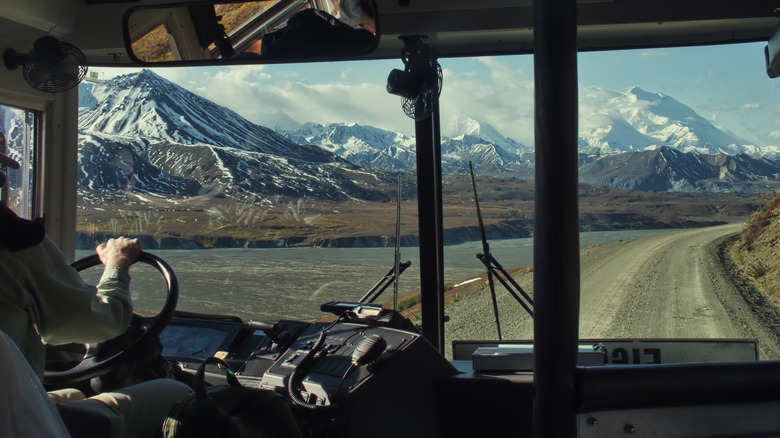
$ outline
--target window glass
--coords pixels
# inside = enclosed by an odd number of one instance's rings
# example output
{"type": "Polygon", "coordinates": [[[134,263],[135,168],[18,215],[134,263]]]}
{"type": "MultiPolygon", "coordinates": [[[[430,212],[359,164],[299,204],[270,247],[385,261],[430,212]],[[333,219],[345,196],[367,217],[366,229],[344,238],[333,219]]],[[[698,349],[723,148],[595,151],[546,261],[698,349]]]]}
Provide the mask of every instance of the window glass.
{"type": "Polygon", "coordinates": [[[587,53],[579,54],[580,104],[580,190],[580,228],[587,230],[603,227],[615,233],[631,228],[658,229],[642,239],[624,239],[608,246],[595,242],[584,247],[581,257],[580,338],[677,339],[692,341],[613,345],[607,359],[616,363],[651,363],[699,360],[745,360],[778,358],[778,346],[770,328],[777,312],[771,298],[756,306],[752,280],[741,274],[752,263],[742,260],[743,250],[733,250],[752,210],[775,191],[777,142],[775,127],[778,115],[776,82],[767,78],[763,63],[763,43],[734,45],[587,53]]]}
{"type": "MultiPolygon", "coordinates": [[[[404,67],[400,61],[145,70],[100,70],[102,82],[80,85],[78,246],[85,252],[112,235],[139,235],[145,248],[169,260],[181,278],[181,310],[237,315],[247,319],[320,319],[320,304],[335,300],[357,301],[375,286],[393,267],[399,178],[401,188],[400,259],[412,263],[399,280],[399,309],[419,323],[419,258],[414,121],[403,114],[403,99],[387,93],[385,79],[391,70],[404,67]]],[[[762,76],[759,44],[580,54],[579,137],[581,292],[580,338],[587,339],[689,339],[692,344],[609,346],[614,363],[713,359],[715,349],[736,357],[744,352],[740,341],[754,337],[739,326],[738,300],[719,305],[742,292],[721,288],[704,263],[719,238],[738,233],[756,205],[755,194],[768,191],[775,179],[777,92],[762,76]]],[[[440,59],[443,75],[441,99],[445,282],[447,356],[453,340],[497,340],[500,327],[503,340],[533,340],[533,321],[527,310],[533,297],[533,231],[535,218],[533,60],[527,56],[440,59]],[[483,258],[491,267],[497,306],[493,302],[483,258]],[[488,247],[482,243],[477,198],[488,247]]],[[[160,285],[134,274],[134,298],[140,311],[151,312],[161,304],[162,294],[144,292],[160,285]]],[[[774,340],[759,338],[762,358],[778,357],[774,340]]],[[[391,307],[392,284],[377,301],[391,307]]]]}
{"type": "Polygon", "coordinates": [[[6,172],[6,184],[2,188],[2,197],[4,202],[21,217],[31,219],[34,214],[35,173],[34,163],[37,126],[37,113],[9,106],[0,105],[0,132],[5,138],[6,146],[5,154],[21,164],[18,169],[3,167],[2,171],[6,172]]]}
{"type": "MultiPolygon", "coordinates": [[[[97,82],[80,84],[78,212],[77,231],[78,256],[88,254],[96,244],[116,235],[140,236],[144,248],[169,260],[181,279],[180,310],[237,315],[247,319],[318,319],[324,316],[319,305],[334,300],[358,301],[393,267],[398,175],[392,168],[372,170],[337,156],[335,148],[351,148],[350,136],[379,142],[376,147],[392,149],[396,134],[377,127],[348,124],[328,125],[327,107],[336,99],[354,98],[342,93],[364,92],[359,100],[381,95],[381,100],[390,101],[397,118],[404,118],[397,98],[387,95],[383,84],[360,82],[347,90],[293,76],[295,69],[275,66],[214,69],[140,70],[103,70],[97,82]],[[289,99],[299,106],[286,119],[280,108],[261,103],[270,99],[282,103],[289,99]],[[259,87],[270,78],[280,81],[280,87],[269,90],[259,87]],[[303,111],[322,116],[313,120],[294,112],[303,111]],[[308,143],[323,142],[323,148],[308,143]]],[[[402,222],[403,258],[416,258],[416,215],[414,178],[407,175],[414,161],[404,161],[402,222]]],[[[154,274],[133,274],[133,293],[138,312],[154,313],[162,303],[161,281],[154,274]]],[[[420,288],[417,261],[401,278],[402,294],[420,288]]],[[[332,81],[356,66],[327,64],[316,73],[332,81]]],[[[414,148],[409,139],[397,134],[405,144],[401,155],[414,148]]],[[[386,63],[376,69],[386,76],[390,69],[386,63]]],[[[412,131],[413,121],[401,120],[412,131]]],[[[386,290],[379,301],[389,298],[386,290]]]]}

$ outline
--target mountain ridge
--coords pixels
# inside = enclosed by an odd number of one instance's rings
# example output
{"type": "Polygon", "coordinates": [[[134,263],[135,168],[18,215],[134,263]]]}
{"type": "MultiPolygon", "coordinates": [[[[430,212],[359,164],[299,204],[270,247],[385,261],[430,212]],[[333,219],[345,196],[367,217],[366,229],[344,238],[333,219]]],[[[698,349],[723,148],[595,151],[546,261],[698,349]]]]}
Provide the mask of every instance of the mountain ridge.
{"type": "Polygon", "coordinates": [[[638,87],[634,87],[623,93],[587,87],[582,91],[586,99],[600,100],[607,103],[603,105],[591,105],[594,109],[581,117],[587,121],[589,116],[600,117],[601,126],[592,127],[588,126],[580,131],[580,146],[599,149],[602,154],[619,151],[628,152],[664,146],[669,146],[683,151],[709,154],[726,153],[730,154],[743,153],[755,153],[761,150],[758,147],[722,131],[697,114],[694,110],[665,94],[648,92],[638,87]]]}
{"type": "Polygon", "coordinates": [[[389,179],[382,171],[363,170],[320,147],[295,143],[273,130],[250,122],[233,111],[197,96],[147,70],[138,73],[120,76],[99,84],[91,84],[80,92],[79,155],[79,187],[86,189],[136,190],[145,191],[161,190],[169,194],[220,193],[237,198],[268,198],[273,196],[310,197],[325,199],[355,198],[371,200],[386,199],[387,195],[371,187],[368,181],[389,179]]]}
{"type": "MultiPolygon", "coordinates": [[[[348,165],[360,167],[381,180],[380,172],[416,171],[416,148],[413,136],[355,123],[299,124],[284,114],[279,116],[280,123],[296,129],[276,131],[250,122],[238,114],[191,93],[148,70],[80,88],[80,134],[85,142],[105,141],[134,152],[133,161],[148,160],[152,174],[135,178],[134,188],[168,187],[175,193],[205,191],[228,187],[230,193],[264,194],[273,189],[290,196],[354,197],[345,191],[348,165]],[[324,162],[341,176],[335,179],[322,173],[324,162]],[[183,155],[164,148],[183,152],[186,146],[192,156],[182,160],[183,155]],[[312,178],[308,184],[302,176],[312,178]]],[[[718,129],[672,97],[634,87],[624,93],[590,87],[583,93],[607,99],[611,105],[602,105],[598,116],[610,123],[584,131],[588,134],[580,139],[580,181],[638,190],[683,191],[721,191],[756,192],[774,183],[779,177],[778,162],[754,156],[757,149],[718,129]],[[711,158],[719,154],[740,159],[711,158]]],[[[530,148],[504,136],[490,125],[467,117],[452,118],[446,130],[452,135],[441,139],[443,173],[466,173],[470,161],[478,174],[534,178],[534,158],[530,148]]],[[[99,184],[86,177],[96,171],[84,172],[83,186],[128,187],[107,154],[103,159],[106,170],[97,174],[106,180],[99,184]]],[[[376,197],[360,189],[360,196],[376,197]]],[[[101,155],[89,155],[93,161],[101,155]]]]}

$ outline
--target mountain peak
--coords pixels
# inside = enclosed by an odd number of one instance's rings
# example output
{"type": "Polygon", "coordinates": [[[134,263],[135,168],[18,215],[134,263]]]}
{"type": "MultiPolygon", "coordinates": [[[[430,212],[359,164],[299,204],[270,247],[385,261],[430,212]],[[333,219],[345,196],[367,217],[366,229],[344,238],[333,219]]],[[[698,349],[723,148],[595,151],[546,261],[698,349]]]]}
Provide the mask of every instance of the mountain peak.
{"type": "Polygon", "coordinates": [[[142,88],[154,88],[165,85],[170,86],[179,87],[179,86],[170,82],[147,68],[140,71],[118,76],[104,81],[104,83],[111,84],[125,88],[135,87],[142,88]]]}
{"type": "Polygon", "coordinates": [[[446,129],[446,135],[450,137],[455,137],[465,135],[469,135],[477,137],[484,131],[496,131],[489,125],[478,121],[470,117],[463,115],[452,117],[449,122],[446,129]]]}
{"type": "Polygon", "coordinates": [[[292,145],[285,138],[273,131],[250,122],[228,108],[218,105],[171,82],[147,69],[135,73],[123,75],[79,90],[80,105],[79,124],[80,130],[85,133],[97,133],[128,138],[145,138],[185,145],[211,145],[244,149],[280,149],[289,150],[292,145]]]}
{"type": "Polygon", "coordinates": [[[581,144],[591,148],[598,148],[604,154],[626,151],[637,151],[660,146],[667,146],[687,152],[691,151],[713,154],[720,152],[737,153],[742,151],[749,152],[756,149],[742,140],[719,129],[692,109],[669,96],[659,92],[648,92],[639,87],[633,87],[624,93],[610,98],[608,107],[602,105],[604,93],[600,93],[590,90],[582,95],[583,106],[592,109],[592,113],[582,118],[588,122],[581,124],[581,144]]]}
{"type": "Polygon", "coordinates": [[[633,96],[638,100],[653,101],[657,101],[657,100],[666,98],[668,97],[659,92],[654,93],[646,91],[637,86],[634,86],[625,93],[626,96],[633,96]]]}
{"type": "Polygon", "coordinates": [[[454,139],[462,139],[466,136],[472,138],[477,138],[497,145],[509,151],[516,152],[516,151],[528,149],[526,146],[510,138],[506,137],[490,124],[480,121],[464,115],[459,115],[450,119],[444,131],[445,135],[454,139]]]}
{"type": "Polygon", "coordinates": [[[278,111],[270,115],[266,116],[261,120],[261,124],[270,128],[276,131],[292,131],[300,128],[303,124],[290,117],[285,112],[278,111]]]}

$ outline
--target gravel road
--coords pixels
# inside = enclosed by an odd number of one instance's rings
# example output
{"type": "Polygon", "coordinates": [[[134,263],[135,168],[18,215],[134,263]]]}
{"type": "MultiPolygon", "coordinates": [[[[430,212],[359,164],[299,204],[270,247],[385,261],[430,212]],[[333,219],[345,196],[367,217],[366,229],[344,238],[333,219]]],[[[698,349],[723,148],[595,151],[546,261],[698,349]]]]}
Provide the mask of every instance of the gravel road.
{"type": "MultiPolygon", "coordinates": [[[[735,284],[718,256],[718,245],[741,229],[741,223],[714,227],[674,231],[587,249],[580,254],[581,270],[580,338],[747,338],[759,340],[761,359],[780,358],[777,338],[770,329],[766,329],[767,321],[742,298],[742,292],[735,284]]],[[[450,319],[445,328],[448,350],[452,339],[497,339],[489,293],[482,291],[454,304],[446,310],[450,319]]],[[[533,321],[511,297],[498,285],[497,290],[503,339],[533,339],[533,321]]],[[[529,293],[533,288],[532,274],[526,274],[517,278],[518,283],[529,293]]]]}

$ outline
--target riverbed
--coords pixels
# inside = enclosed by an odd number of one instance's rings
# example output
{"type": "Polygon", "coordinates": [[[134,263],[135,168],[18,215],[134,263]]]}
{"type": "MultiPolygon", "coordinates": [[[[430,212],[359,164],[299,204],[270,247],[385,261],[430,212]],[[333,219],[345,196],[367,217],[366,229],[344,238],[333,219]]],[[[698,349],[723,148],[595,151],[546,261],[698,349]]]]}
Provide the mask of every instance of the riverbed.
{"type": "MultiPolygon", "coordinates": [[[[167,261],[175,271],[180,283],[179,309],[194,312],[235,315],[247,319],[259,319],[273,321],[283,319],[317,319],[323,315],[319,309],[320,304],[333,300],[358,300],[390,270],[394,259],[393,248],[308,248],[165,250],[152,251],[167,261]]],[[[445,246],[445,283],[456,283],[482,274],[485,270],[475,254],[483,252],[481,241],[445,246]]],[[[165,292],[162,278],[149,267],[136,265],[132,269],[131,290],[137,312],[144,314],[154,314],[162,305],[165,292]]],[[[533,238],[490,241],[491,254],[506,268],[533,265],[533,238]]],[[[603,244],[671,231],[667,230],[588,231],[580,234],[580,246],[584,248],[596,244],[603,244]]],[[[399,293],[419,290],[419,248],[402,247],[400,260],[412,262],[411,267],[400,277],[399,293]]],[[[98,272],[84,275],[88,282],[97,282],[98,272]]],[[[88,255],[90,251],[77,251],[77,257],[88,255]]],[[[384,294],[392,294],[392,284],[384,294]]]]}

